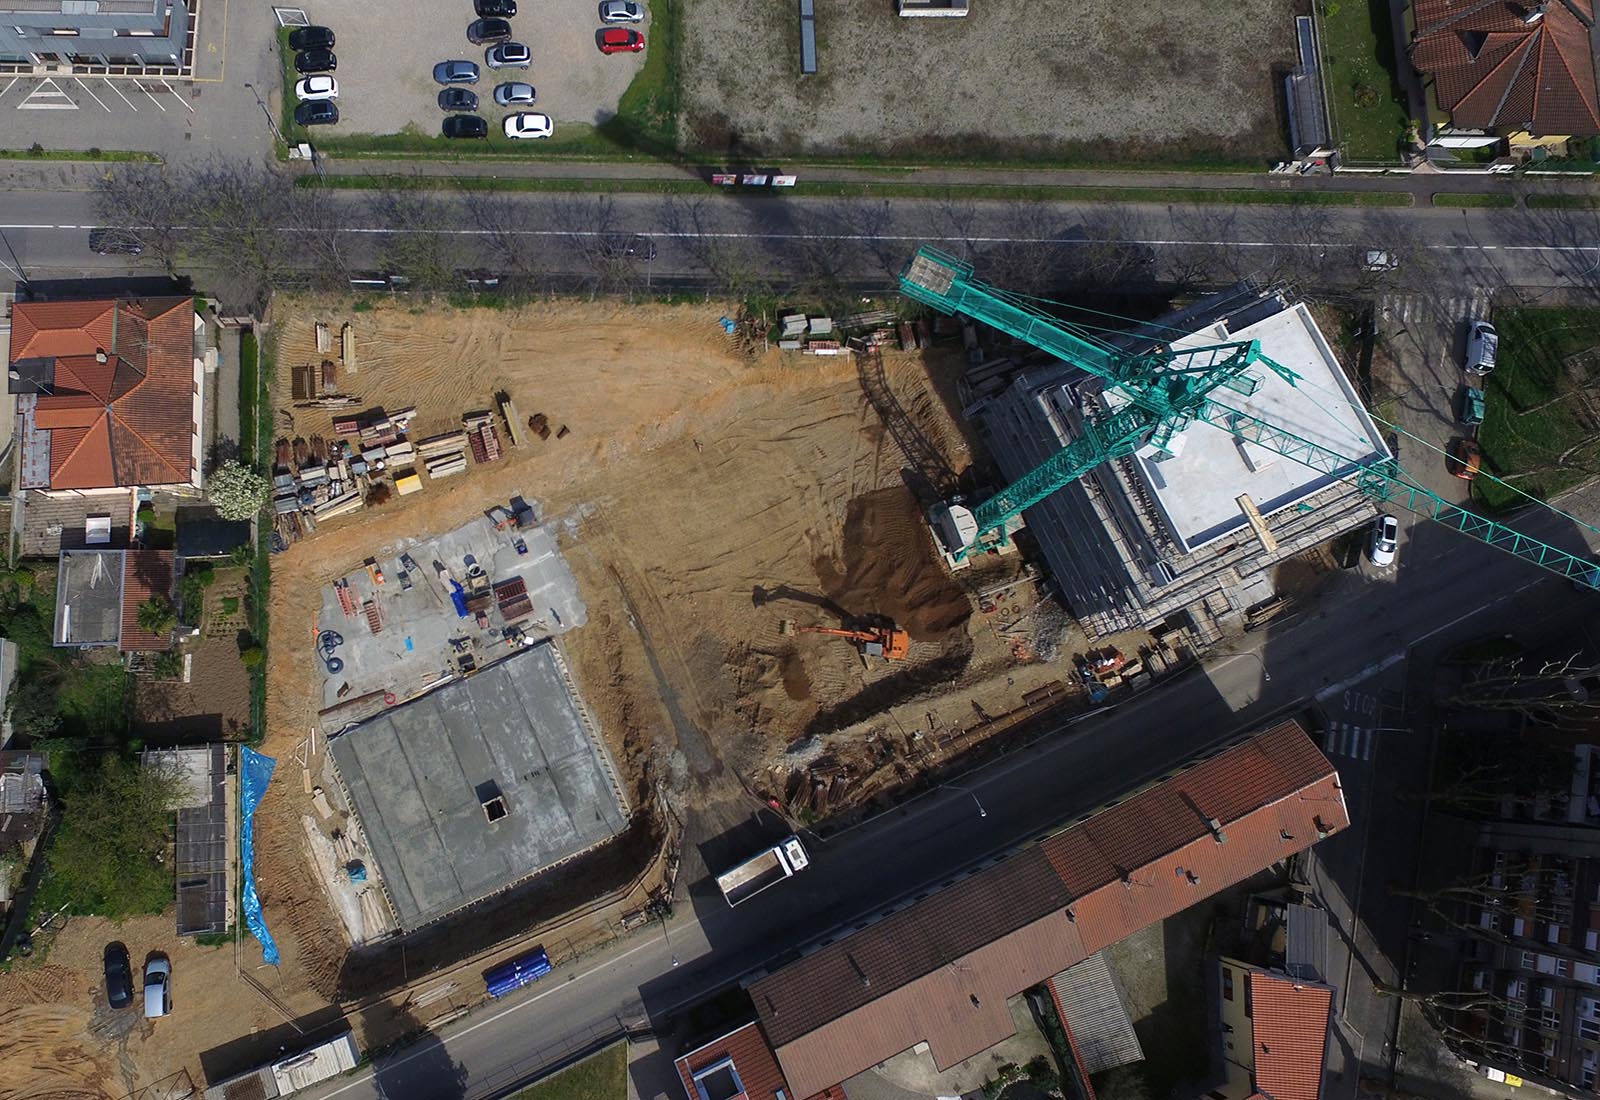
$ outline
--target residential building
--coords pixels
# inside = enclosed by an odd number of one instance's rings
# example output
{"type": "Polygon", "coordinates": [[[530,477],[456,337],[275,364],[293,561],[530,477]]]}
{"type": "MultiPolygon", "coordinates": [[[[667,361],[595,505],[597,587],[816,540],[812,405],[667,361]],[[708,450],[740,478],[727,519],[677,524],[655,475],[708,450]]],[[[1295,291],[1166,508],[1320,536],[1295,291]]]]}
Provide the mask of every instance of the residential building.
{"type": "Polygon", "coordinates": [[[1319,1100],[1334,993],[1326,984],[1295,979],[1225,956],[1218,964],[1220,1036],[1225,1082],[1208,1095],[1218,1100],[1241,1100],[1263,1096],[1279,1100],[1319,1100]]]}
{"type": "Polygon", "coordinates": [[[202,439],[206,328],[190,297],[16,301],[12,315],[8,392],[16,396],[18,446],[17,487],[22,490],[113,496],[157,488],[195,493],[203,486],[202,439]]]}
{"type": "MultiPolygon", "coordinates": [[[[985,1050],[1015,1033],[1008,1001],[1106,947],[1309,847],[1349,823],[1338,775],[1298,724],[1288,721],[1212,753],[1018,851],[810,950],[747,985],[759,1028],[737,1034],[761,1037],[770,1048],[779,1077],[753,1055],[698,1049],[685,1056],[697,1072],[726,1057],[751,1069],[738,1073],[743,1095],[763,1100],[807,1098],[823,1092],[903,1051],[922,1050],[940,1072],[985,1050]],[[750,1092],[747,1078],[774,1082],[772,1094],[750,1092]]],[[[684,1080],[689,1100],[726,1100],[701,1091],[692,1072],[684,1080]]]]}
{"type": "Polygon", "coordinates": [[[1435,1004],[1445,1042],[1491,1077],[1523,1077],[1560,1091],[1594,1090],[1600,1075],[1600,831],[1588,826],[1528,821],[1493,821],[1479,824],[1469,872],[1441,888],[1426,908],[1429,945],[1455,962],[1441,971],[1435,1004]]]}
{"type": "Polygon", "coordinates": [[[1594,0],[1413,0],[1409,13],[1414,32],[1409,54],[1428,95],[1436,144],[1459,148],[1493,144],[1507,138],[1514,154],[1541,146],[1560,156],[1569,137],[1600,135],[1600,94],[1597,90],[1595,58],[1597,42],[1594,0]]]}
{"type": "Polygon", "coordinates": [[[60,67],[108,66],[182,68],[191,29],[190,5],[184,0],[35,0],[0,0],[0,62],[51,68],[60,67]]]}
{"type": "Polygon", "coordinates": [[[171,635],[156,635],[139,624],[140,607],[155,596],[172,597],[174,569],[171,551],[137,550],[63,550],[60,555],[57,582],[54,644],[59,647],[86,648],[115,647],[125,652],[156,651],[171,648],[171,635]]]}

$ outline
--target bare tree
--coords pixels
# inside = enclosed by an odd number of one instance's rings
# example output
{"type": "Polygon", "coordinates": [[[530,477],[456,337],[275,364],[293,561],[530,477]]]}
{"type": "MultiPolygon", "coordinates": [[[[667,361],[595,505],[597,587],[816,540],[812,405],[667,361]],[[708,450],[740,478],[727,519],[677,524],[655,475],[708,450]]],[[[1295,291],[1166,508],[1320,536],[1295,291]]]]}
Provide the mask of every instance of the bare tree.
{"type": "Polygon", "coordinates": [[[403,276],[418,290],[442,290],[461,286],[460,270],[466,266],[462,237],[448,228],[460,224],[457,203],[439,193],[416,186],[402,186],[379,191],[373,195],[371,205],[374,219],[386,228],[379,246],[380,263],[387,272],[403,276]]]}
{"type": "Polygon", "coordinates": [[[104,225],[121,229],[135,236],[163,264],[169,275],[175,274],[182,257],[181,247],[185,237],[183,227],[189,216],[188,205],[167,166],[124,165],[113,167],[98,177],[95,186],[96,218],[104,225]]]}
{"type": "Polygon", "coordinates": [[[293,225],[293,182],[288,176],[264,164],[216,157],[181,173],[176,181],[191,217],[189,236],[194,263],[233,273],[260,296],[298,270],[301,258],[292,235],[284,231],[293,225]]]}
{"type": "Polygon", "coordinates": [[[707,198],[671,196],[662,204],[660,220],[663,229],[677,239],[693,260],[704,270],[711,285],[717,291],[737,297],[745,297],[771,292],[771,282],[765,272],[771,268],[763,262],[751,237],[717,227],[707,198]]]}

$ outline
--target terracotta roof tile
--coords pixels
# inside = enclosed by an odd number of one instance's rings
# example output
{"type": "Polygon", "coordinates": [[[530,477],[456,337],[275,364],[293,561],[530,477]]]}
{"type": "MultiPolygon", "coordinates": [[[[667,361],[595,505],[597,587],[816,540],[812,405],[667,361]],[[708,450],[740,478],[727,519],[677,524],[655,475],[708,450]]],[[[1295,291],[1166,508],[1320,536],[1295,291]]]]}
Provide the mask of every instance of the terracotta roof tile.
{"type": "Polygon", "coordinates": [[[1590,0],[1554,0],[1541,6],[1516,0],[1415,0],[1413,7],[1417,29],[1411,49],[1412,63],[1419,71],[1433,76],[1439,100],[1457,126],[1486,129],[1527,127],[1536,134],[1594,135],[1600,132],[1600,95],[1596,83],[1593,5],[1590,0]]]}
{"type": "Polygon", "coordinates": [[[1299,726],[1289,722],[1243,741],[1041,842],[752,982],[750,994],[786,1076],[800,1094],[816,1091],[926,1040],[938,1065],[947,1066],[1011,1034],[1004,999],[1141,929],[1349,825],[1336,773],[1299,726]],[[1214,818],[1222,828],[1220,843],[1207,821],[1214,818]]]}
{"type": "Polygon", "coordinates": [[[169,551],[131,550],[126,552],[124,560],[123,599],[120,648],[126,651],[164,650],[170,648],[172,639],[145,631],[138,623],[138,608],[157,593],[171,597],[173,582],[173,554],[169,551]]]}
{"type": "Polygon", "coordinates": [[[20,302],[14,306],[11,359],[42,356],[55,358],[55,393],[37,397],[34,427],[46,433],[29,436],[35,446],[49,447],[50,489],[80,489],[190,482],[193,474],[193,310],[190,298],[69,302],[20,302]],[[90,401],[100,406],[106,419],[103,430],[78,412],[90,401]]]}
{"type": "Polygon", "coordinates": [[[1300,983],[1255,970],[1250,975],[1252,1019],[1254,1038],[1254,1082],[1258,1091],[1277,1100],[1319,1100],[1333,990],[1323,985],[1300,983]]]}

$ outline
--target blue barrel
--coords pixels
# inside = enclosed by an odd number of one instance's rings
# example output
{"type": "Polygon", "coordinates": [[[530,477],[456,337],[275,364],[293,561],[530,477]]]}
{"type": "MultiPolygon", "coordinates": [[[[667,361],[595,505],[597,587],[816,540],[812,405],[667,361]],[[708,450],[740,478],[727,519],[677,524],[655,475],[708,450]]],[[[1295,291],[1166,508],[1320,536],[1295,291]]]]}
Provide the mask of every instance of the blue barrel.
{"type": "Polygon", "coordinates": [[[485,972],[484,977],[489,995],[498,998],[516,989],[535,981],[551,972],[552,967],[545,950],[541,946],[525,955],[498,965],[485,972]]]}

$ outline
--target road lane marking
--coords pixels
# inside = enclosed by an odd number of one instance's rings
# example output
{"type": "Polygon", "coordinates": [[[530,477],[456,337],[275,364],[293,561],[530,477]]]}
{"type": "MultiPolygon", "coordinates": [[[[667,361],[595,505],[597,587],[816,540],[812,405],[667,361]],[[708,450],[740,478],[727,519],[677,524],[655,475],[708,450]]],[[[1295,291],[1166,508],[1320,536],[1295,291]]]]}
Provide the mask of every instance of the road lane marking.
{"type": "Polygon", "coordinates": [[[100,99],[81,79],[74,77],[74,82],[78,84],[90,97],[106,111],[110,112],[111,108],[100,99]]]}
{"type": "Polygon", "coordinates": [[[105,78],[101,78],[116,95],[123,100],[128,107],[136,112],[138,109],[128,97],[117,87],[116,83],[105,78]]]}

